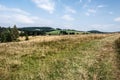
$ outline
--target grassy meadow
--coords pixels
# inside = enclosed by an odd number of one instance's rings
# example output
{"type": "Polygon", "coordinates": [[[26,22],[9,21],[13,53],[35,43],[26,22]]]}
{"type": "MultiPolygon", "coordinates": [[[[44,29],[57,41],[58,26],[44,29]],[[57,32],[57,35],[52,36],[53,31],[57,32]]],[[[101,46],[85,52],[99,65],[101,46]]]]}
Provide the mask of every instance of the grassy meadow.
{"type": "Polygon", "coordinates": [[[120,73],[119,60],[120,62],[119,56],[119,52],[118,50],[120,47],[116,45],[119,44],[117,40],[115,44],[115,42],[120,36],[120,34],[86,34],[84,35],[80,34],[78,35],[74,35],[44,36],[40,36],[32,37],[32,35],[28,41],[24,41],[24,37],[19,38],[22,41],[18,42],[4,43],[0,43],[0,80],[119,80],[120,78],[120,73]]]}
{"type": "MultiPolygon", "coordinates": [[[[54,31],[47,32],[48,35],[60,35],[61,33],[60,34],[61,30],[56,30],[54,31]]],[[[71,33],[78,34],[82,34],[83,32],[72,30],[63,30],[67,32],[66,33],[70,34],[71,33]]]]}

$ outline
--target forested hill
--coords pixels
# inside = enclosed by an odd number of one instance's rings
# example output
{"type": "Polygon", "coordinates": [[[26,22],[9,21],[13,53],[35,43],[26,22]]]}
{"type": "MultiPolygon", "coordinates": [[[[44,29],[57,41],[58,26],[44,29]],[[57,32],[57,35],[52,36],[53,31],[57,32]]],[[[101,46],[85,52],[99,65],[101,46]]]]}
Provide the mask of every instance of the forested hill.
{"type": "Polygon", "coordinates": [[[92,33],[107,33],[105,32],[104,32],[96,30],[91,30],[87,32],[92,33]]]}
{"type": "Polygon", "coordinates": [[[47,32],[55,30],[54,28],[48,27],[25,27],[21,28],[17,28],[21,31],[43,31],[47,32]]]}
{"type": "Polygon", "coordinates": [[[80,31],[79,31],[71,29],[62,29],[58,28],[46,27],[25,27],[21,28],[18,28],[18,30],[28,34],[29,35],[46,35],[44,34],[53,35],[57,35],[64,34],[62,35],[73,34],[78,34],[82,32],[80,31]]]}
{"type": "MultiPolygon", "coordinates": [[[[61,31],[61,30],[68,31],[68,30],[71,31],[71,29],[60,29],[60,28],[56,28],[56,29],[51,27],[23,27],[23,28],[18,28],[20,31],[29,31],[29,32],[33,32],[33,31],[36,32],[37,31],[38,32],[38,31],[51,32],[51,31],[55,31],[58,30],[61,31]]],[[[88,33],[107,33],[107,32],[98,31],[98,30],[90,30],[90,31],[87,31],[88,33]]],[[[74,30],[74,31],[77,31],[78,32],[77,30],[74,30]]],[[[73,30],[72,31],[73,31],[73,30]]],[[[83,32],[84,32],[84,31],[83,32]]]]}

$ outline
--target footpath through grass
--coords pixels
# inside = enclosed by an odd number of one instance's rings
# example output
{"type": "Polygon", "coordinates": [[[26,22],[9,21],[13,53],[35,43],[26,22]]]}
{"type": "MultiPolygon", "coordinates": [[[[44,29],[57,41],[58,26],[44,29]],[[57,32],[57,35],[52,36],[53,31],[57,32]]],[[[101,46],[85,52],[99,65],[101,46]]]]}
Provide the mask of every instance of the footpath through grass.
{"type": "MultiPolygon", "coordinates": [[[[72,39],[68,38],[55,41],[46,42],[36,43],[29,45],[30,46],[32,46],[31,50],[27,51],[30,54],[25,54],[18,52],[20,54],[9,54],[9,52],[5,53],[4,50],[2,51],[0,51],[0,60],[1,58],[0,67],[0,80],[119,80],[119,70],[117,66],[117,62],[116,59],[117,53],[115,52],[114,45],[114,41],[120,36],[116,35],[113,35],[115,36],[99,37],[87,36],[87,38],[83,38],[83,39],[76,37],[78,38],[72,39]],[[4,53],[7,55],[2,54],[4,53]]],[[[24,48],[23,52],[25,52],[24,50],[27,50],[28,46],[26,47],[25,48],[22,44],[22,48],[23,46],[24,48]]],[[[19,46],[21,46],[21,45],[20,43],[19,46]]],[[[10,45],[13,46],[15,45],[10,45]]]]}

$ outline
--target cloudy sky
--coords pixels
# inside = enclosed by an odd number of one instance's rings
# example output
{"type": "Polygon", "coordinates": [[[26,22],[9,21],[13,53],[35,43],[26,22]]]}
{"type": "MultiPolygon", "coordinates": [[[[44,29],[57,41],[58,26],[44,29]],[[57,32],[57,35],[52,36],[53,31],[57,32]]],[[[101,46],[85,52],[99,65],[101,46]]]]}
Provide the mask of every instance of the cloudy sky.
{"type": "Polygon", "coordinates": [[[110,31],[120,31],[120,0],[0,0],[0,26],[13,26],[15,23],[18,27],[31,26],[50,26],[55,28],[57,27],[65,29],[63,28],[65,28],[81,30],[91,30],[110,31]]]}

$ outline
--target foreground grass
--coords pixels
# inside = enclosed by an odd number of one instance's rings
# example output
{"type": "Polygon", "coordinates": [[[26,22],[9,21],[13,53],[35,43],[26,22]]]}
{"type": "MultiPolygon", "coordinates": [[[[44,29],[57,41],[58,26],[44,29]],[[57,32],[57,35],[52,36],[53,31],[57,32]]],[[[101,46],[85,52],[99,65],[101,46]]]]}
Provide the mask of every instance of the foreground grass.
{"type": "Polygon", "coordinates": [[[25,41],[16,43],[8,43],[0,44],[0,80],[115,80],[119,79],[119,73],[117,65],[116,58],[117,55],[114,49],[114,40],[118,38],[118,35],[79,35],[75,36],[58,36],[38,37],[34,38],[29,41],[25,41]]]}

